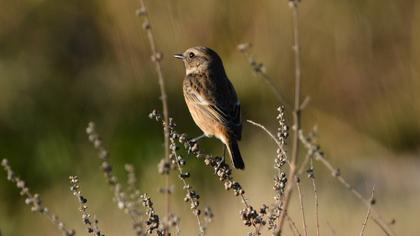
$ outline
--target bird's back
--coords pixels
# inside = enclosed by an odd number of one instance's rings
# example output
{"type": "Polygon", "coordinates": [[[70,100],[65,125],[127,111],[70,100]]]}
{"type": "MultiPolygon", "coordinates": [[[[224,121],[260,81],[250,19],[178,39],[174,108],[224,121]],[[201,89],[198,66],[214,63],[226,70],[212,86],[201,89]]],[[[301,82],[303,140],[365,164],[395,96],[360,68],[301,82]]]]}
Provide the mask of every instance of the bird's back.
{"type": "MultiPolygon", "coordinates": [[[[232,84],[227,77],[225,73],[220,73],[216,72],[198,73],[191,73],[185,77],[183,85],[184,95],[187,103],[194,103],[199,106],[199,109],[203,109],[208,115],[222,125],[226,127],[230,135],[233,135],[234,139],[241,140],[241,124],[240,105],[235,91],[232,84]]],[[[191,110],[190,106],[189,104],[190,112],[191,110]]]]}

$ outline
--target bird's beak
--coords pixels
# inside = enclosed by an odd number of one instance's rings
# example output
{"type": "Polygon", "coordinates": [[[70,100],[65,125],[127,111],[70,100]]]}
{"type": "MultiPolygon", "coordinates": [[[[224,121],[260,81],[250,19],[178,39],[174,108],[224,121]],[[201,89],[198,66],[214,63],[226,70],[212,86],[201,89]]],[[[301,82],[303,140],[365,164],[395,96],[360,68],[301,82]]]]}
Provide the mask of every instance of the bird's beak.
{"type": "Polygon", "coordinates": [[[184,55],[182,54],[174,54],[173,56],[178,59],[185,59],[184,55]]]}

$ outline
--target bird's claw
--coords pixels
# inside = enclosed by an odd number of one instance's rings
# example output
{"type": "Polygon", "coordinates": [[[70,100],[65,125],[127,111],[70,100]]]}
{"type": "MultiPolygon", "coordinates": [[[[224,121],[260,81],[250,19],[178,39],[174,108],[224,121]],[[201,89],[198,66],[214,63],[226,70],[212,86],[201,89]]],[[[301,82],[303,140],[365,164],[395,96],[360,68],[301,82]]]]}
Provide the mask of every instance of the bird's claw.
{"type": "Polygon", "coordinates": [[[207,136],[204,134],[203,135],[193,138],[188,141],[191,143],[198,143],[196,142],[203,138],[207,136]]]}
{"type": "Polygon", "coordinates": [[[225,157],[224,156],[220,158],[220,159],[217,163],[216,167],[216,171],[218,171],[221,167],[225,160],[225,157]]]}

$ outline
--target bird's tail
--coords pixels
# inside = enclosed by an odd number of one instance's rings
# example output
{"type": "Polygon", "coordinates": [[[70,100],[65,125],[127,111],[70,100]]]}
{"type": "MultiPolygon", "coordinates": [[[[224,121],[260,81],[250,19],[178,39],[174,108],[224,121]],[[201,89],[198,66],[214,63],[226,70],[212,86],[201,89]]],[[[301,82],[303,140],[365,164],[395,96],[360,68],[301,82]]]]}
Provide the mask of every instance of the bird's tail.
{"type": "Polygon", "coordinates": [[[239,149],[238,144],[236,140],[230,140],[227,145],[227,148],[229,153],[231,157],[235,168],[238,169],[242,169],[242,171],[245,167],[245,165],[241,156],[240,150],[239,149]]]}

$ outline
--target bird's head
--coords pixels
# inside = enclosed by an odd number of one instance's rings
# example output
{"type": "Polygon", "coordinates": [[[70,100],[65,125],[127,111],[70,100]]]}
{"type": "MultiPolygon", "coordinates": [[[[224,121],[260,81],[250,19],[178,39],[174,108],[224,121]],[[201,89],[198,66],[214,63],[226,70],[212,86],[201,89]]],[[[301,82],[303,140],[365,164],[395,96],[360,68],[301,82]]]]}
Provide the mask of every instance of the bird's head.
{"type": "Polygon", "coordinates": [[[183,60],[184,64],[185,64],[186,74],[196,73],[200,73],[204,72],[208,70],[220,70],[224,71],[222,62],[220,58],[216,52],[209,48],[198,46],[200,47],[195,47],[187,49],[184,53],[180,54],[175,54],[174,57],[183,60]]]}

